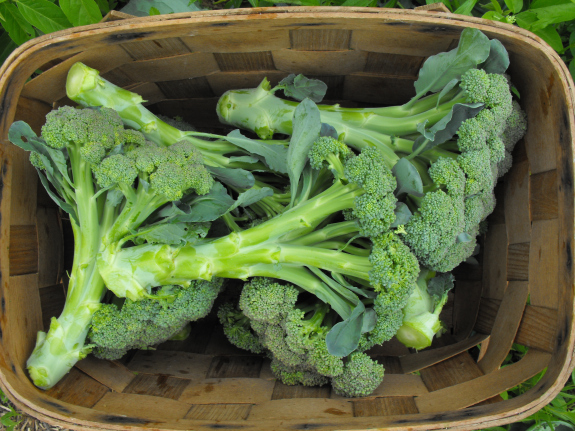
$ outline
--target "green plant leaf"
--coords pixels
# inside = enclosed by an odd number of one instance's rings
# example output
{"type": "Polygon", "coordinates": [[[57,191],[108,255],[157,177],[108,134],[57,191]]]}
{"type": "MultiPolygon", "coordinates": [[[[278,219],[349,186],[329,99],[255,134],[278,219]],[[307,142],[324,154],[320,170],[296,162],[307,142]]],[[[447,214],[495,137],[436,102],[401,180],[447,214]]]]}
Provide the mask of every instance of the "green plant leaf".
{"type": "Polygon", "coordinates": [[[415,140],[412,151],[419,153],[429,150],[436,146],[445,142],[453,137],[457,132],[463,122],[468,119],[475,117],[483,108],[483,103],[462,104],[458,103],[453,106],[450,112],[434,125],[430,128],[426,129],[427,120],[423,123],[419,123],[416,127],[422,135],[415,140]]]}
{"type": "Polygon", "coordinates": [[[441,101],[445,96],[450,91],[459,83],[460,79],[456,78],[454,78],[446,84],[439,94],[437,102],[436,107],[439,106],[439,105],[441,101]]]}
{"type": "Polygon", "coordinates": [[[330,125],[325,123],[321,123],[321,127],[320,134],[321,137],[331,137],[335,139],[339,138],[338,134],[335,128],[334,127],[330,125]]]}
{"type": "Polygon", "coordinates": [[[506,71],[510,64],[509,55],[507,51],[503,45],[500,41],[496,39],[492,39],[490,42],[490,53],[488,57],[485,62],[479,66],[488,73],[498,74],[502,74],[506,71]]]}
{"type": "Polygon", "coordinates": [[[362,333],[366,333],[371,331],[375,328],[377,321],[377,315],[374,309],[373,308],[369,308],[365,310],[365,311],[363,319],[363,326],[361,331],[362,333]]]}
{"type": "Polygon", "coordinates": [[[194,244],[206,237],[211,225],[209,222],[204,222],[200,223],[167,223],[144,227],[138,230],[133,241],[137,244],[149,243],[152,244],[169,244],[173,245],[194,244]]]}
{"type": "Polygon", "coordinates": [[[515,14],[519,13],[523,7],[523,0],[505,0],[505,3],[508,9],[515,14]]]}
{"type": "Polygon", "coordinates": [[[267,165],[274,170],[281,173],[287,173],[287,158],[288,150],[282,145],[273,145],[251,139],[242,135],[240,131],[236,129],[223,138],[252,154],[255,154],[263,157],[267,165]]]}
{"type": "Polygon", "coordinates": [[[103,14],[107,14],[111,9],[110,5],[107,0],[95,0],[100,10],[103,14]]]}
{"type": "Polygon", "coordinates": [[[151,7],[149,11],[149,15],[152,16],[159,15],[161,14],[159,10],[157,8],[153,7],[151,7]]]}
{"type": "Polygon", "coordinates": [[[291,74],[279,82],[278,87],[283,89],[285,95],[302,102],[304,99],[308,98],[317,103],[321,102],[327,91],[327,85],[319,79],[310,79],[301,74],[297,75],[291,74]]]}
{"type": "Polygon", "coordinates": [[[486,13],[480,18],[496,21],[502,21],[506,18],[504,16],[499,13],[495,11],[490,11],[486,13]]]}
{"type": "Polygon", "coordinates": [[[11,3],[4,2],[0,4],[0,13],[4,18],[0,22],[2,26],[8,33],[11,39],[18,45],[20,45],[35,37],[35,31],[31,24],[26,21],[16,6],[11,3]]]}
{"type": "Polygon", "coordinates": [[[472,16],[472,11],[475,6],[476,5],[478,0],[466,0],[463,4],[456,9],[453,13],[458,14],[470,16],[472,16]]]}
{"type": "Polygon", "coordinates": [[[329,353],[335,356],[342,357],[348,356],[351,353],[357,348],[361,336],[363,325],[363,319],[365,312],[364,304],[359,301],[353,310],[349,318],[333,326],[326,336],[326,342],[329,353]]]}
{"type": "Polygon", "coordinates": [[[561,37],[555,28],[551,25],[550,25],[542,29],[533,31],[536,35],[540,37],[556,51],[560,53],[563,49],[563,43],[561,37]]]}
{"type": "Polygon", "coordinates": [[[501,5],[500,5],[498,0],[491,0],[491,3],[493,7],[493,10],[499,13],[499,14],[503,15],[503,11],[501,5]]]}
{"type": "Polygon", "coordinates": [[[97,23],[102,20],[102,16],[100,9],[95,0],[59,0],[59,4],[62,10],[70,22],[75,26],[87,25],[97,23]]]}
{"type": "Polygon", "coordinates": [[[4,63],[4,62],[12,52],[18,46],[10,37],[7,32],[3,32],[0,36],[0,65],[4,63]]]}
{"type": "Polygon", "coordinates": [[[15,0],[19,10],[26,21],[44,33],[50,33],[72,27],[72,25],[66,17],[61,8],[47,0],[15,0]]]}
{"type": "Polygon", "coordinates": [[[255,179],[252,173],[246,170],[242,169],[222,168],[216,167],[206,166],[209,172],[219,180],[228,185],[235,187],[247,189],[251,188],[255,183],[255,179]]]}
{"type": "Polygon", "coordinates": [[[228,212],[230,208],[234,203],[234,199],[230,197],[222,184],[216,181],[208,194],[194,197],[191,202],[179,204],[175,203],[163,209],[159,212],[160,217],[165,217],[177,222],[183,222],[187,223],[211,221],[215,220],[228,212]]]}
{"type": "Polygon", "coordinates": [[[266,187],[259,189],[249,189],[244,192],[239,194],[237,199],[235,203],[230,207],[229,211],[231,211],[239,206],[245,207],[257,202],[266,197],[273,195],[273,189],[266,187]]]}
{"type": "Polygon", "coordinates": [[[129,14],[141,17],[149,16],[151,7],[155,9],[161,14],[167,14],[185,12],[193,12],[203,10],[205,10],[199,6],[199,2],[192,2],[188,0],[131,0],[119,11],[129,14]]]}
{"type": "Polygon", "coordinates": [[[575,80],[575,59],[574,59],[570,61],[569,65],[569,69],[570,73],[574,80],[575,80]]]}
{"type": "Polygon", "coordinates": [[[428,291],[430,295],[435,297],[439,299],[446,293],[452,289],[453,289],[455,280],[454,276],[450,273],[443,273],[429,280],[428,285],[428,291]]]}
{"type": "Polygon", "coordinates": [[[467,28],[462,31],[458,47],[448,52],[440,53],[430,57],[426,60],[420,70],[418,80],[414,83],[417,94],[424,94],[430,91],[435,92],[439,91],[453,79],[459,79],[464,72],[474,67],[483,62],[488,58],[490,49],[489,39],[478,29],[467,28]]]}
{"type": "Polygon", "coordinates": [[[398,226],[407,224],[413,215],[409,208],[405,203],[401,202],[396,202],[396,208],[394,212],[396,217],[394,222],[389,226],[392,228],[397,228],[398,226]]]}
{"type": "Polygon", "coordinates": [[[375,7],[377,4],[377,0],[347,0],[340,5],[343,6],[364,7],[375,7]]]}
{"type": "Polygon", "coordinates": [[[540,30],[550,25],[573,20],[575,19],[575,3],[570,2],[567,4],[560,4],[558,5],[531,9],[516,15],[519,25],[527,29],[535,32],[535,31],[540,30]],[[518,21],[529,22],[528,27],[524,27],[518,21]]]}
{"type": "Polygon", "coordinates": [[[288,175],[290,179],[292,198],[292,204],[296,198],[300,177],[308,159],[308,154],[313,144],[320,137],[321,126],[320,113],[318,108],[312,100],[308,99],[304,99],[295,109],[293,117],[293,131],[287,153],[287,159],[288,175]]]}
{"type": "Polygon", "coordinates": [[[423,197],[423,186],[421,176],[413,164],[407,158],[401,158],[392,169],[392,173],[396,177],[397,183],[397,188],[395,192],[396,196],[406,193],[419,197],[423,197]]]}

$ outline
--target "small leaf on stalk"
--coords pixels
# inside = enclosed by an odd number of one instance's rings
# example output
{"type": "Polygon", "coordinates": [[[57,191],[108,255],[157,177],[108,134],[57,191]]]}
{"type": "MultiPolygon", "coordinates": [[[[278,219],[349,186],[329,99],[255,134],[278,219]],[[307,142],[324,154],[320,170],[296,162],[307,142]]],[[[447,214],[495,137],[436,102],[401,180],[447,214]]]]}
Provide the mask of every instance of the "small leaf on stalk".
{"type": "Polygon", "coordinates": [[[405,203],[401,202],[396,202],[396,208],[394,212],[396,217],[394,222],[389,226],[392,228],[397,228],[398,226],[407,224],[413,215],[409,208],[405,203]]]}
{"type": "Polygon", "coordinates": [[[469,242],[473,239],[472,238],[468,233],[462,232],[464,233],[460,233],[456,238],[456,243],[460,243],[469,242]]]}
{"type": "Polygon", "coordinates": [[[296,196],[299,182],[303,169],[307,162],[309,152],[314,142],[319,138],[321,129],[320,113],[318,108],[311,99],[306,99],[295,108],[293,119],[293,131],[287,153],[287,164],[290,181],[292,196],[292,204],[296,196]]]}
{"type": "Polygon", "coordinates": [[[423,197],[423,186],[421,176],[413,164],[407,158],[401,158],[391,170],[397,181],[397,188],[395,192],[396,196],[406,193],[419,197],[423,197]]]}
{"type": "Polygon", "coordinates": [[[496,39],[492,39],[490,42],[490,52],[488,57],[485,62],[480,65],[479,67],[484,70],[488,73],[498,74],[502,74],[506,71],[509,66],[510,62],[508,52],[500,41],[496,39]]]}
{"type": "Polygon", "coordinates": [[[349,318],[333,326],[326,336],[326,342],[329,353],[335,356],[342,357],[348,356],[351,353],[358,347],[362,332],[363,326],[363,318],[365,314],[365,308],[362,302],[358,302],[356,306],[353,310],[349,318]]]}
{"type": "Polygon", "coordinates": [[[310,79],[301,74],[297,75],[291,74],[287,76],[287,77],[280,81],[278,87],[282,88],[286,96],[302,102],[306,97],[317,103],[321,102],[327,91],[327,85],[319,79],[310,79]]]}
{"type": "Polygon", "coordinates": [[[231,211],[239,206],[245,207],[257,202],[266,197],[273,195],[273,189],[266,187],[258,189],[249,189],[244,192],[239,194],[238,198],[228,211],[231,211]]]}
{"type": "Polygon", "coordinates": [[[225,184],[235,187],[247,189],[251,188],[255,183],[255,179],[252,173],[246,170],[242,169],[223,168],[217,167],[206,166],[209,172],[219,180],[225,184]]]}
{"type": "Polygon", "coordinates": [[[450,91],[459,83],[460,79],[456,78],[454,78],[446,84],[439,94],[437,102],[436,107],[441,103],[441,101],[449,91],[450,91]]]}
{"type": "Polygon", "coordinates": [[[375,328],[377,321],[377,315],[374,309],[373,308],[370,308],[366,309],[364,314],[362,331],[360,332],[365,333],[370,332],[375,328]]]}
{"type": "Polygon", "coordinates": [[[274,170],[281,173],[287,173],[287,149],[282,145],[273,145],[251,139],[242,135],[240,131],[236,129],[229,133],[224,139],[252,154],[262,156],[269,167],[274,170]]]}
{"type": "Polygon", "coordinates": [[[335,128],[332,126],[326,123],[321,123],[320,137],[331,137],[335,139],[336,139],[340,138],[335,128]]]}

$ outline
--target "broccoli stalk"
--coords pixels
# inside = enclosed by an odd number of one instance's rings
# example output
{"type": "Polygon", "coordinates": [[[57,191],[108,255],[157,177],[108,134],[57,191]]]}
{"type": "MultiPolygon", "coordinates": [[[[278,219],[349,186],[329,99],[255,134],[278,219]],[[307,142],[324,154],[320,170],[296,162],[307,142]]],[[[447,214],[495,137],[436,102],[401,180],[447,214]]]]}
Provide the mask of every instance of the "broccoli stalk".
{"type": "Polygon", "coordinates": [[[39,332],[35,348],[27,363],[31,378],[37,386],[46,389],[57,383],[77,361],[86,356],[92,346],[85,343],[92,316],[100,308],[105,286],[97,265],[97,256],[109,244],[114,244],[138,229],[151,214],[166,203],[181,198],[184,192],[208,193],[214,181],[201,163],[201,157],[191,144],[177,144],[168,150],[146,141],[140,133],[130,130],[124,130],[122,121],[113,110],[105,108],[100,110],[63,107],[48,114],[40,139],[24,122],[16,122],[10,127],[9,138],[13,143],[30,152],[30,161],[36,167],[41,180],[50,195],[63,210],[69,213],[75,241],[74,256],[65,306],[59,318],[53,318],[48,333],[39,332]],[[149,162],[145,167],[139,163],[137,154],[146,154],[149,162]]]}
{"type": "Polygon", "coordinates": [[[420,350],[430,346],[435,335],[440,335],[444,328],[439,318],[439,316],[448,298],[447,294],[453,287],[454,277],[448,273],[435,276],[435,272],[426,270],[422,270],[416,282],[416,287],[407,302],[403,310],[403,323],[397,332],[396,336],[399,341],[407,347],[420,350]]]}

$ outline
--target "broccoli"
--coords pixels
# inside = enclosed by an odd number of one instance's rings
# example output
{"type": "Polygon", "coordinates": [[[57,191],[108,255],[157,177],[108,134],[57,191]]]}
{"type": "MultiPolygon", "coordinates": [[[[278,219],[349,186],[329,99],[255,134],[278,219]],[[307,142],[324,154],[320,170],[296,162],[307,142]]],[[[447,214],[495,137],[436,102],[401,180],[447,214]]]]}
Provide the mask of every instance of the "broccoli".
{"type": "MultiPolygon", "coordinates": [[[[10,128],[9,137],[12,142],[30,152],[30,158],[49,194],[60,207],[69,214],[74,235],[75,249],[65,306],[60,317],[52,319],[48,333],[39,332],[35,348],[27,363],[29,372],[35,384],[42,388],[51,388],[78,361],[90,353],[90,347],[85,342],[93,314],[100,308],[105,286],[97,265],[98,253],[110,245],[115,244],[141,227],[150,215],[165,204],[179,198],[185,193],[197,196],[208,192],[214,180],[201,162],[201,156],[188,142],[167,149],[147,141],[141,133],[125,129],[119,116],[111,109],[78,109],[65,106],[48,114],[39,138],[25,122],[15,122],[10,128]],[[145,155],[147,161],[144,167],[136,154],[145,155]]],[[[143,296],[152,294],[148,289],[143,296]]],[[[136,299],[126,292],[126,296],[136,299]]]]}
{"type": "Polygon", "coordinates": [[[228,302],[221,305],[218,311],[219,320],[222,325],[224,332],[230,343],[241,349],[247,350],[253,353],[262,353],[264,349],[257,335],[251,330],[250,321],[232,302],[228,302]]]}
{"type": "Polygon", "coordinates": [[[344,371],[339,375],[332,378],[331,382],[335,393],[347,397],[358,397],[370,395],[383,381],[384,373],[384,367],[373,360],[364,353],[358,352],[352,352],[344,366],[344,371]]]}
{"type": "Polygon", "coordinates": [[[403,344],[408,347],[420,350],[430,346],[435,335],[441,335],[444,328],[439,318],[439,316],[447,300],[449,290],[453,288],[454,282],[453,274],[447,273],[436,275],[434,271],[422,270],[416,282],[416,287],[407,302],[403,310],[403,323],[397,332],[396,337],[403,344]]]}
{"type": "Polygon", "coordinates": [[[315,295],[330,306],[343,319],[349,318],[358,301],[354,278],[372,284],[370,291],[384,293],[406,288],[411,283],[400,281],[401,276],[414,282],[419,271],[417,260],[397,235],[392,245],[386,246],[377,238],[381,235],[387,234],[395,217],[395,179],[374,149],[367,149],[355,156],[340,142],[332,138],[320,138],[314,144],[310,153],[311,165],[331,174],[320,183],[316,182],[313,194],[303,188],[295,206],[279,215],[254,227],[194,245],[145,244],[126,248],[109,248],[102,254],[101,272],[109,288],[115,292],[147,292],[150,287],[176,283],[184,285],[195,279],[210,279],[215,276],[244,279],[256,276],[269,277],[287,281],[315,295]],[[348,211],[347,220],[341,220],[342,211],[348,211]],[[374,242],[373,253],[370,240],[374,242]]]}
{"type": "Polygon", "coordinates": [[[88,338],[90,343],[94,347],[92,353],[99,358],[114,360],[119,359],[131,349],[146,349],[171,339],[191,322],[206,316],[209,312],[222,286],[222,280],[216,278],[211,281],[195,281],[187,287],[175,286],[164,286],[156,293],[155,298],[146,298],[138,301],[126,300],[120,309],[114,304],[104,304],[94,313],[90,327],[88,338]]]}

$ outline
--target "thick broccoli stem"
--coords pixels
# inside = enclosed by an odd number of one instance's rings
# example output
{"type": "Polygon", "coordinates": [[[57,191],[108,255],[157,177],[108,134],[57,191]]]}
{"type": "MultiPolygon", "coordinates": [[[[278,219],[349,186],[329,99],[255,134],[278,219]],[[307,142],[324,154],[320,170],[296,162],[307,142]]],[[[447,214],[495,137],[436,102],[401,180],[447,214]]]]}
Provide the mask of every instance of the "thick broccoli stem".
{"type": "Polygon", "coordinates": [[[84,345],[93,314],[100,306],[100,301],[105,291],[105,286],[97,268],[96,259],[100,246],[100,234],[108,229],[113,219],[111,210],[104,211],[101,224],[99,218],[99,201],[94,196],[94,188],[91,169],[72,148],[69,150],[72,168],[79,226],[71,219],[75,243],[73,264],[70,277],[64,310],[58,318],[52,318],[48,333],[39,332],[35,348],[27,362],[28,371],[35,385],[43,389],[48,389],[58,382],[74,365],[77,361],[85,357],[91,349],[84,345]]]}
{"type": "Polygon", "coordinates": [[[222,238],[196,246],[143,245],[122,249],[112,245],[106,248],[99,256],[100,269],[108,287],[117,295],[135,299],[146,296],[150,287],[169,284],[185,284],[194,279],[210,279],[215,276],[245,279],[255,275],[253,268],[259,264],[273,264],[298,266],[302,267],[312,265],[319,268],[368,280],[368,273],[372,266],[367,256],[359,256],[319,247],[289,244],[289,241],[310,232],[326,218],[333,214],[353,207],[356,197],[365,192],[355,184],[344,184],[337,180],[328,190],[267,222],[241,232],[234,232],[222,238]]]}

